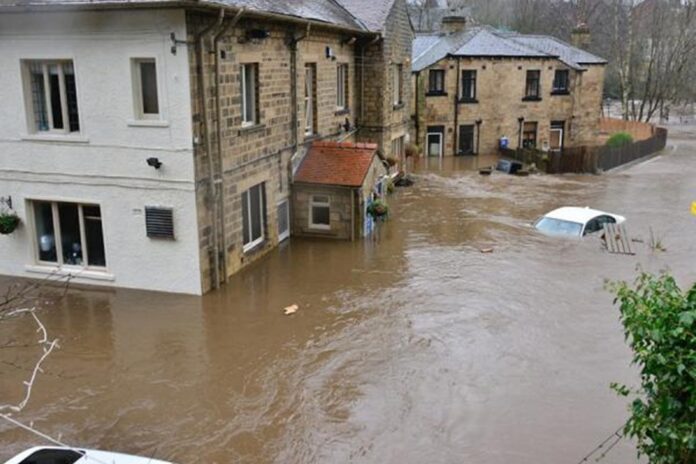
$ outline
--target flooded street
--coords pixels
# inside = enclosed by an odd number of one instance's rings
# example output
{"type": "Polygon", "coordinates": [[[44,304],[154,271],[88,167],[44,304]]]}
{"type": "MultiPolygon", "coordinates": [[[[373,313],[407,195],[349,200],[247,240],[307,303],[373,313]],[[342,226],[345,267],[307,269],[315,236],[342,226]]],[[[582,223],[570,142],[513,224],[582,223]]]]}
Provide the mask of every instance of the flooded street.
{"type": "MultiPolygon", "coordinates": [[[[231,280],[226,287],[201,298],[125,290],[71,289],[65,299],[54,302],[48,294],[40,317],[62,345],[48,360],[29,405],[17,418],[72,445],[116,450],[184,463],[301,463],[305,462],[535,464],[575,463],[627,420],[626,401],[609,390],[610,381],[637,383],[611,294],[604,289],[604,279],[633,279],[637,263],[652,272],[669,267],[683,286],[696,280],[696,218],[688,211],[696,196],[696,133],[673,136],[665,155],[625,170],[601,176],[481,176],[469,170],[472,160],[421,161],[413,188],[399,189],[390,200],[393,216],[373,239],[355,243],[294,239],[231,280]],[[537,216],[562,205],[591,206],[627,216],[628,233],[646,242],[635,244],[637,256],[615,256],[602,251],[598,239],[564,240],[540,236],[529,225],[537,216]],[[647,247],[651,227],[668,250],[656,253],[647,247]],[[296,315],[283,316],[282,307],[299,304],[296,315]]],[[[25,348],[0,350],[0,399],[18,399],[31,357],[25,348]]],[[[0,461],[39,440],[7,424],[0,424],[0,461]]],[[[36,337],[29,319],[0,326],[0,340],[25,341],[36,337]]],[[[605,462],[635,463],[634,445],[622,440],[605,462]]]]}

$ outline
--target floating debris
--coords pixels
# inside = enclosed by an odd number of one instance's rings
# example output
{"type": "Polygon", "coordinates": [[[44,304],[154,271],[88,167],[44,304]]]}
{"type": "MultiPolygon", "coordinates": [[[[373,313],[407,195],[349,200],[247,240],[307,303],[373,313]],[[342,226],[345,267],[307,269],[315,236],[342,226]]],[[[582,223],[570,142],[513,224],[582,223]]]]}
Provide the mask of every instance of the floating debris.
{"type": "Polygon", "coordinates": [[[604,231],[601,237],[609,253],[631,255],[636,255],[631,248],[631,241],[625,228],[623,225],[612,223],[608,223],[604,225],[604,231]]]}
{"type": "Polygon", "coordinates": [[[483,248],[478,250],[482,253],[491,253],[495,250],[492,248],[483,248]]]}
{"type": "Polygon", "coordinates": [[[290,306],[284,308],[284,315],[291,315],[295,313],[296,313],[299,308],[300,307],[296,304],[294,304],[290,306]]]}

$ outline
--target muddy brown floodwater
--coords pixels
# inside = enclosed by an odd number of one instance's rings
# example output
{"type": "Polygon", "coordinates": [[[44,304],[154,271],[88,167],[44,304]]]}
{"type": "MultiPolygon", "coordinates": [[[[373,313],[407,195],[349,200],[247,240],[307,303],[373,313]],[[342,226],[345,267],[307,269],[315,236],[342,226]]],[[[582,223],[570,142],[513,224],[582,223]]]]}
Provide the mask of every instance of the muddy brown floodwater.
{"type": "MultiPolygon", "coordinates": [[[[391,199],[393,217],[372,240],[357,243],[293,240],[235,278],[223,289],[201,298],[134,291],[72,289],[61,302],[46,294],[40,314],[51,332],[61,339],[61,349],[49,358],[28,407],[17,417],[68,443],[164,458],[180,463],[532,463],[574,463],[626,420],[626,403],[609,389],[610,381],[637,382],[610,293],[604,290],[604,279],[632,279],[638,262],[649,271],[670,267],[683,285],[696,280],[696,219],[688,210],[696,195],[696,137],[683,133],[672,139],[666,155],[623,171],[600,176],[481,177],[469,170],[472,160],[424,161],[418,169],[416,186],[399,190],[391,199]],[[560,205],[588,205],[626,215],[630,234],[647,240],[651,226],[668,250],[656,253],[636,242],[636,257],[608,255],[594,238],[581,241],[553,239],[535,234],[529,223],[539,215],[560,205]],[[282,307],[298,303],[299,310],[294,316],[282,316],[282,307]]],[[[0,354],[0,398],[17,400],[31,354],[25,349],[1,349],[0,354]]],[[[41,441],[7,424],[0,424],[0,459],[41,441]]],[[[26,341],[35,335],[29,320],[17,320],[0,326],[1,341],[26,341]]],[[[621,442],[611,453],[611,463],[635,463],[632,443],[621,442]]]]}

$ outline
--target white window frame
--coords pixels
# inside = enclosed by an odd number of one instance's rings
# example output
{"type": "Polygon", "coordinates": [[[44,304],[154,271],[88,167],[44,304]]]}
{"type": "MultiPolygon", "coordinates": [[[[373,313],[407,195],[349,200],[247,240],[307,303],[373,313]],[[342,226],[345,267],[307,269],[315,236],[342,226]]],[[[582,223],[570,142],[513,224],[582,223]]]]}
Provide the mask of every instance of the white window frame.
{"type": "Polygon", "coordinates": [[[323,194],[310,195],[309,208],[309,228],[317,230],[331,230],[331,221],[330,217],[331,213],[331,199],[329,195],[323,194]],[[328,208],[329,214],[329,224],[317,224],[313,222],[313,211],[315,207],[328,208]],[[326,201],[317,201],[316,198],[321,197],[326,198],[326,201]]]}
{"type": "Polygon", "coordinates": [[[285,204],[285,213],[287,228],[284,232],[280,230],[280,214],[277,221],[278,225],[278,239],[280,243],[290,237],[290,225],[291,227],[290,218],[290,205],[288,199],[283,199],[277,203],[277,210],[279,214],[281,205],[285,204]]]}
{"type": "Polygon", "coordinates": [[[438,144],[439,148],[439,152],[437,156],[440,159],[443,155],[444,148],[443,145],[443,132],[427,132],[426,137],[426,158],[431,157],[436,157],[430,154],[430,148],[429,139],[431,135],[437,135],[439,139],[439,143],[438,144]]]}
{"type": "Polygon", "coordinates": [[[313,63],[309,63],[305,65],[305,87],[304,108],[305,112],[304,133],[306,137],[310,137],[316,133],[316,129],[314,121],[314,81],[315,67],[313,63]]]}
{"type": "Polygon", "coordinates": [[[258,124],[258,104],[257,100],[258,90],[258,72],[259,70],[258,63],[246,63],[240,65],[241,83],[242,124],[243,127],[249,127],[258,124]],[[247,87],[251,85],[251,101],[247,101],[247,87]],[[247,75],[247,69],[251,70],[252,77],[251,82],[248,82],[247,75]],[[247,110],[251,107],[251,119],[247,119],[247,110]]]}
{"type": "Polygon", "coordinates": [[[403,104],[403,84],[402,79],[403,69],[401,64],[394,64],[393,69],[393,80],[392,84],[393,88],[393,105],[396,106],[403,104]]]}
{"type": "Polygon", "coordinates": [[[32,234],[33,253],[35,263],[42,266],[71,270],[82,270],[104,272],[108,271],[108,257],[105,237],[106,237],[104,225],[103,215],[100,216],[102,232],[104,239],[103,243],[106,266],[89,265],[88,248],[86,242],[85,216],[83,210],[83,206],[98,206],[100,210],[100,215],[103,210],[102,205],[98,203],[91,202],[68,201],[49,199],[34,198],[28,199],[32,234]],[[80,240],[83,265],[64,264],[63,260],[62,233],[60,227],[60,219],[58,207],[58,203],[68,203],[77,205],[80,231],[80,240]],[[51,207],[54,237],[54,244],[56,252],[56,261],[41,261],[39,253],[39,245],[37,236],[36,212],[35,207],[36,203],[49,203],[51,207]]]}
{"type": "MultiPolygon", "coordinates": [[[[246,193],[248,219],[248,223],[250,228],[249,235],[252,240],[247,243],[243,243],[243,252],[248,252],[265,241],[265,217],[264,213],[265,207],[265,183],[261,183],[252,186],[242,193],[242,201],[244,201],[244,193],[246,193]],[[252,207],[250,191],[259,186],[260,197],[258,214],[260,218],[261,232],[259,237],[253,240],[252,211],[252,207]]],[[[244,240],[243,233],[242,234],[242,241],[244,240]]]]}
{"type": "Polygon", "coordinates": [[[162,111],[161,104],[161,95],[159,81],[159,72],[156,58],[151,58],[139,57],[131,59],[131,63],[133,87],[134,116],[136,120],[160,120],[162,111]],[[155,75],[157,98],[157,113],[145,113],[144,108],[144,98],[142,84],[142,79],[141,64],[150,63],[154,64],[155,70],[155,75]]]}
{"type": "Polygon", "coordinates": [[[75,97],[77,100],[77,86],[76,71],[74,60],[70,59],[28,59],[23,60],[24,74],[23,78],[25,87],[26,103],[26,113],[30,132],[34,134],[79,134],[82,130],[82,124],[80,119],[79,102],[77,105],[79,131],[70,131],[70,125],[68,105],[67,90],[63,65],[68,64],[72,65],[75,78],[75,97]],[[40,130],[36,125],[36,117],[33,97],[31,73],[31,67],[32,63],[37,63],[42,66],[44,86],[44,100],[48,130],[40,130]],[[57,66],[59,81],[59,87],[61,107],[61,114],[63,122],[63,129],[54,129],[53,112],[51,106],[51,102],[49,76],[49,66],[57,66]]]}
{"type": "Polygon", "coordinates": [[[347,86],[349,69],[348,64],[344,63],[337,64],[337,110],[344,110],[348,108],[348,84],[347,86]]]}

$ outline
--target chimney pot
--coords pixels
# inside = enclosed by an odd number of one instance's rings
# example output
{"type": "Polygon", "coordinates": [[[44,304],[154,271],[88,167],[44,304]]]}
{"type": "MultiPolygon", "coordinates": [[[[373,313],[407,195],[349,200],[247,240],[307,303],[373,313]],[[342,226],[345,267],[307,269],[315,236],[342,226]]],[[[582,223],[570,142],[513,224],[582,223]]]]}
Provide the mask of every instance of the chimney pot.
{"type": "Polygon", "coordinates": [[[467,17],[463,16],[447,16],[442,19],[442,31],[450,33],[460,32],[466,29],[467,23],[468,22],[467,17]]]}

